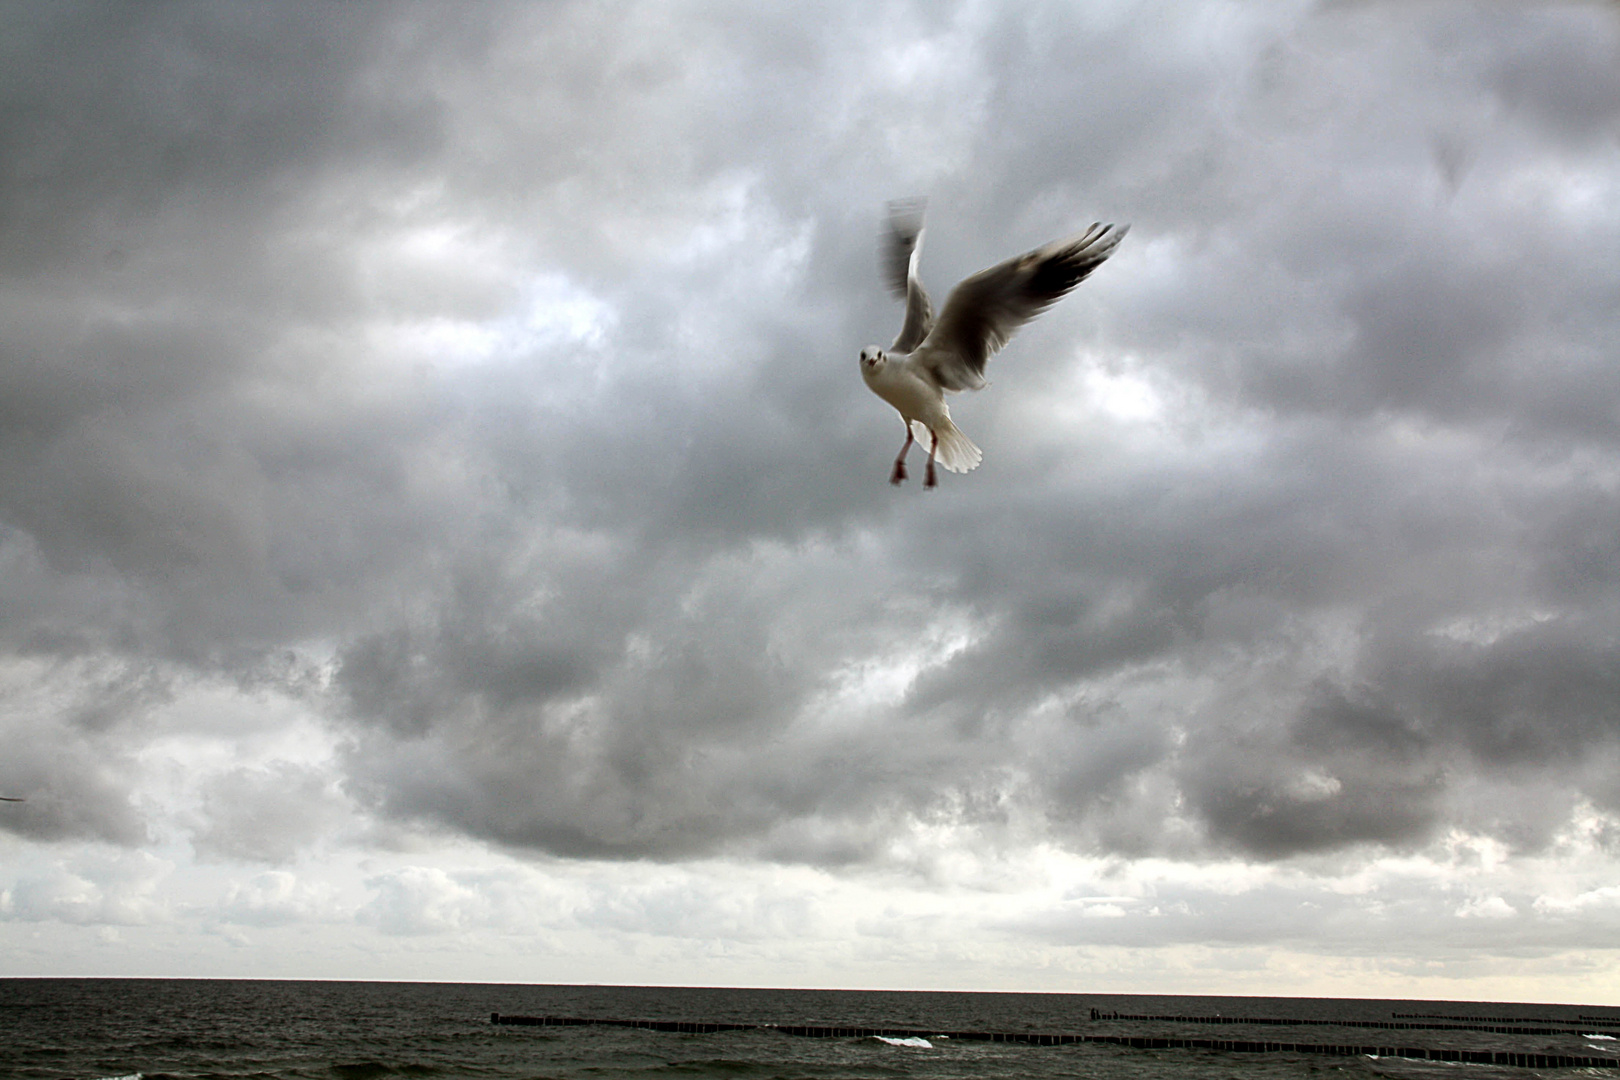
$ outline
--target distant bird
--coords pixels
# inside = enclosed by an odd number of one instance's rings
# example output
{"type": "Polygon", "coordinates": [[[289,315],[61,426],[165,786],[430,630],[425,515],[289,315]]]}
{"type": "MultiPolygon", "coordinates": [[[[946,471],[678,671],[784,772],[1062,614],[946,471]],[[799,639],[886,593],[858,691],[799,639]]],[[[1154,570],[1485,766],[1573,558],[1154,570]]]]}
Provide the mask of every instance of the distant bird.
{"type": "Polygon", "coordinates": [[[907,304],[902,330],[887,351],[873,344],[861,351],[861,372],[869,389],[898,410],[906,427],[906,439],[894,463],[889,482],[898,485],[908,478],[904,460],[914,440],[930,446],[924,488],[937,487],[935,459],[948,470],[967,473],[981,462],[982,452],[951,421],[944,393],[983,389],[985,364],[1020,328],[1069,292],[1111,255],[1130,227],[1094,224],[1080,235],[1046,245],[968,277],[953,289],[936,321],[930,301],[917,276],[926,201],[921,198],[891,202],[882,264],[890,290],[907,304]]]}
{"type": "Polygon", "coordinates": [[[6,797],[0,796],[0,801],[19,803],[26,802],[26,798],[14,797],[6,797]]]}

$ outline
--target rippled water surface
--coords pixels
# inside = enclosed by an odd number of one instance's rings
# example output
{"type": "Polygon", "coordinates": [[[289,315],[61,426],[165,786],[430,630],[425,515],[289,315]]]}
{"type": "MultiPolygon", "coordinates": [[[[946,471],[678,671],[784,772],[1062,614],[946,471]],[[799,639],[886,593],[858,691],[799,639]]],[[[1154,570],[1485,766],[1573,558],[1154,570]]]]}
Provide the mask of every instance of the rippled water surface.
{"type": "Polygon", "coordinates": [[[1620,1069],[1530,1068],[1415,1060],[1388,1054],[1326,1055],[1288,1050],[1256,1053],[1193,1047],[1145,1049],[1102,1043],[1048,1046],[938,1038],[940,1032],[1033,1032],[1386,1048],[1423,1048],[1620,1057],[1620,1010],[1577,1006],[1349,1000],[938,993],[256,981],[0,979],[0,1076],[29,1080],[98,1080],[111,1077],[366,1080],[389,1077],[572,1078],[644,1077],[831,1078],[1085,1077],[1089,1078],[1352,1077],[1526,1077],[1538,1074],[1620,1076],[1620,1069]],[[492,1025],[491,1013],[785,1025],[829,1025],[915,1029],[931,1036],[806,1038],[766,1029],[687,1034],[608,1026],[518,1027],[492,1025]]]}

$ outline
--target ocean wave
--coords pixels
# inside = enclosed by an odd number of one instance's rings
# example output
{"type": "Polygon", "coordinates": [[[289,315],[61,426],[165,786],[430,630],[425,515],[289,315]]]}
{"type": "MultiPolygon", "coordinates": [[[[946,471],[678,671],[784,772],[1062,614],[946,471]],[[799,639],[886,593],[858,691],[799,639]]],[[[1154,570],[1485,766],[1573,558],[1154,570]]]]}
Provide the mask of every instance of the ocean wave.
{"type": "Polygon", "coordinates": [[[932,1043],[927,1039],[919,1037],[897,1037],[875,1036],[878,1040],[893,1046],[899,1046],[921,1048],[932,1048],[932,1043]]]}
{"type": "Polygon", "coordinates": [[[114,1077],[98,1078],[98,1080],[144,1080],[142,1072],[135,1072],[135,1073],[114,1077]]]}
{"type": "Polygon", "coordinates": [[[340,1080],[379,1080],[383,1077],[399,1076],[406,1077],[425,1077],[437,1074],[441,1070],[429,1065],[415,1064],[389,1065],[373,1061],[342,1064],[335,1064],[329,1067],[329,1071],[340,1080]]]}

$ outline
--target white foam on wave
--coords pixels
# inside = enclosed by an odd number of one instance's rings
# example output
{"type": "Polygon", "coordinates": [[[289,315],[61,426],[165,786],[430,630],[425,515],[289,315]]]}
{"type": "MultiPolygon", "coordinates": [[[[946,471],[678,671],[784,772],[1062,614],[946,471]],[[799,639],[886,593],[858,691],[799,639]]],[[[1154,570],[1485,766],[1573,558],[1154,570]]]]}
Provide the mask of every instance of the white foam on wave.
{"type": "Polygon", "coordinates": [[[143,1073],[136,1072],[131,1074],[115,1077],[100,1078],[100,1080],[143,1080],[143,1073]]]}
{"type": "Polygon", "coordinates": [[[1614,1036],[1597,1033],[1585,1034],[1582,1037],[1589,1040],[1606,1041],[1616,1041],[1616,1037],[1614,1036]]]}
{"type": "Polygon", "coordinates": [[[932,1048],[932,1043],[927,1039],[919,1037],[896,1037],[874,1036],[889,1045],[922,1048],[932,1048]]]}

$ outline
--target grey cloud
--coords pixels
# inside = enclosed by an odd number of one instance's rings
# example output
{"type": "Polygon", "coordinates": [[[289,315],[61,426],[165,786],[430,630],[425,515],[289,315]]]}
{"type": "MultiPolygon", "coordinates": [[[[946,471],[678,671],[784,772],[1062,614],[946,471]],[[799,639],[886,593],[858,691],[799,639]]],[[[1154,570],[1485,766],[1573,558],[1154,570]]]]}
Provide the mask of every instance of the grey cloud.
{"type": "Polygon", "coordinates": [[[145,852],[127,852],[112,856],[91,855],[55,865],[43,874],[25,876],[0,895],[0,917],[25,921],[57,921],[80,925],[108,924],[121,925],[148,925],[166,921],[171,913],[165,899],[158,894],[158,885],[174,866],[145,852]]]}
{"type": "Polygon", "coordinates": [[[374,924],[384,933],[398,935],[419,935],[461,929],[477,918],[479,904],[476,893],[456,882],[443,871],[414,867],[373,878],[368,884],[378,895],[357,914],[361,922],[374,924]]]}
{"type": "Polygon", "coordinates": [[[1372,844],[1410,849],[1432,838],[1448,810],[1445,759],[1429,752],[1428,741],[1395,710],[1374,696],[1327,684],[1313,686],[1282,736],[1257,724],[1218,725],[1194,736],[1182,783],[1216,843],[1269,858],[1372,844]]]}
{"type": "Polygon", "coordinates": [[[1523,109],[1548,126],[1558,137],[1579,143],[1606,136],[1612,139],[1620,135],[1620,34],[1612,8],[1606,11],[1600,5],[1566,5],[1559,8],[1550,6],[1518,16],[1514,45],[1495,57],[1489,71],[1489,84],[1510,108],[1523,109]]]}
{"type": "Polygon", "coordinates": [[[345,816],[343,803],[330,789],[334,780],[323,770],[281,762],[262,769],[238,769],[218,776],[201,785],[202,799],[200,822],[192,837],[195,848],[206,856],[279,864],[293,861],[302,848],[320,838],[345,816]]]}
{"type": "Polygon", "coordinates": [[[38,840],[96,839],[123,845],[138,844],[150,839],[145,819],[131,803],[127,780],[84,753],[49,753],[21,750],[2,772],[7,791],[26,793],[12,796],[27,802],[7,805],[0,817],[0,828],[17,835],[38,840]]]}
{"type": "MultiPolygon", "coordinates": [[[[986,845],[1054,841],[1083,851],[1288,859],[1415,845],[1458,822],[1536,849],[1558,830],[1530,795],[1557,774],[1602,807],[1618,806],[1614,783],[1578,762],[1612,748],[1615,222],[1597,199],[1560,203],[1525,163],[1548,161],[1613,182],[1600,135],[1612,129],[1611,19],[1477,6],[1246,8],[1223,36],[1158,32],[1145,9],[855,10],[731,17],[674,4],[366,7],[303,23],[272,10],[32,8],[9,36],[0,197],[6,324],[0,379],[1,640],[14,656],[107,659],[151,680],[87,688],[29,743],[95,798],[84,820],[8,827],[38,838],[140,839],[123,769],[145,690],[191,676],[296,695],[341,733],[344,793],[381,818],[564,857],[678,859],[719,854],[835,865],[905,860],[899,840],[923,825],[957,829],[986,845]],[[891,334],[899,314],[879,285],[872,239],[883,199],[922,189],[935,197],[923,272],[936,294],[967,273],[1096,217],[1135,224],[1116,259],[997,358],[992,389],[954,404],[987,462],[932,496],[883,484],[893,424],[854,379],[854,350],[891,334]],[[1139,380],[1159,397],[1133,420],[1080,390],[1084,376],[1139,380]],[[1401,33],[1358,34],[1355,18],[1388,19],[1401,33]]],[[[288,768],[205,783],[198,851],[277,863],[338,827],[325,775],[288,768]]],[[[491,918],[455,879],[380,877],[367,919],[391,933],[451,930],[491,918]]],[[[281,917],[271,884],[240,920],[281,917]]]]}
{"type": "Polygon", "coordinates": [[[236,925],[271,927],[332,920],[346,913],[337,903],[329,887],[302,883],[295,874],[285,871],[267,871],[247,881],[233,884],[220,903],[218,913],[222,921],[236,925]]]}
{"type": "Polygon", "coordinates": [[[1619,655],[1603,640],[1609,635],[1585,620],[1551,619],[1539,624],[1509,632],[1487,645],[1452,644],[1406,654],[1391,682],[1417,699],[1414,706],[1429,714],[1431,727],[1461,734],[1471,752],[1483,760],[1529,764],[1572,760],[1590,748],[1620,737],[1620,698],[1616,697],[1619,655]]]}
{"type": "Polygon", "coordinates": [[[143,673],[117,664],[65,663],[59,671],[41,670],[38,662],[21,664],[6,680],[7,707],[0,714],[0,738],[7,750],[0,758],[0,792],[27,801],[4,805],[0,829],[25,837],[45,841],[88,839],[133,846],[149,840],[148,819],[135,804],[133,788],[140,771],[119,731],[109,731],[151,704],[151,687],[143,673]]]}
{"type": "MultiPolygon", "coordinates": [[[[1214,783],[1206,775],[1188,785],[1213,838],[1249,854],[1272,858],[1372,843],[1405,849],[1430,838],[1438,822],[1438,775],[1384,778],[1358,775],[1347,785],[1336,776],[1308,772],[1280,779],[1274,765],[1263,769],[1226,769],[1214,783]]],[[[1218,757],[1204,766],[1224,764],[1218,757]]]]}
{"type": "Polygon", "coordinates": [[[4,177],[9,260],[14,271],[46,272],[65,263],[135,276],[183,253],[164,249],[147,230],[156,223],[206,247],[251,239],[256,222],[229,219],[250,207],[267,214],[312,164],[415,157],[433,142],[433,104],[415,96],[420,84],[392,86],[384,96],[365,79],[367,58],[387,46],[387,25],[365,10],[304,13],[264,10],[217,19],[193,4],[125,11],[71,2],[46,9],[14,4],[10,12],[8,97],[12,105],[0,134],[8,164],[4,177]],[[209,240],[183,229],[188,219],[227,227],[209,240]]]}
{"type": "Polygon", "coordinates": [[[365,883],[376,895],[355,914],[358,921],[394,936],[419,936],[491,929],[508,933],[534,933],[548,921],[554,921],[561,915],[558,900],[543,883],[534,877],[504,873],[449,873],[432,867],[410,866],[374,876],[365,883]]]}
{"type": "Polygon", "coordinates": [[[719,883],[705,887],[674,887],[655,882],[645,888],[611,896],[596,895],[572,914],[581,925],[606,927],[625,932],[732,942],[772,942],[802,938],[819,927],[810,902],[803,894],[741,890],[719,883]]]}
{"type": "MultiPolygon", "coordinates": [[[[1136,946],[1169,941],[1206,944],[1255,945],[1294,942],[1312,949],[1328,948],[1393,964],[1421,956],[1438,968],[1464,967],[1482,956],[1550,954],[1575,942],[1570,923],[1531,916],[1548,908],[1529,895],[1513,892],[1507,897],[1462,888],[1430,891],[1409,882],[1392,881],[1363,893],[1305,896],[1286,884],[1261,885],[1245,891],[1241,897],[1185,893],[1173,887],[1157,890],[1155,895],[1101,903],[1076,902],[1013,925],[1047,939],[1070,944],[1136,946]]],[[[1602,938],[1613,941],[1613,930],[1605,926],[1602,938]]]]}

